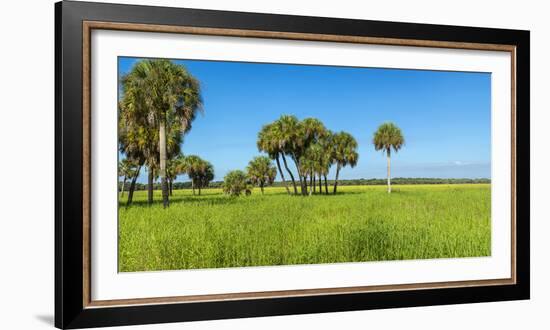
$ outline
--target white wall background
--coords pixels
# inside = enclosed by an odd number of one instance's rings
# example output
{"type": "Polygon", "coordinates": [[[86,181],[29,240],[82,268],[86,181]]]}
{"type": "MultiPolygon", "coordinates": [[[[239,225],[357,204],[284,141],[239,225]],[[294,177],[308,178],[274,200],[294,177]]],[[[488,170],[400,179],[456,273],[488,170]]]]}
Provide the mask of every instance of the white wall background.
{"type": "MultiPolygon", "coordinates": [[[[531,143],[532,265],[532,299],[528,301],[414,308],[200,322],[183,324],[153,325],[138,327],[144,329],[279,329],[307,328],[328,329],[336,328],[357,329],[371,328],[442,329],[549,329],[548,314],[550,303],[550,209],[548,201],[550,179],[548,147],[550,116],[550,64],[550,22],[545,1],[473,0],[450,1],[424,0],[374,1],[370,2],[346,0],[332,1],[280,0],[276,1],[214,0],[189,1],[151,0],[120,1],[121,2],[213,9],[382,20],[524,29],[531,30],[531,143]]],[[[0,11],[1,40],[0,65],[0,329],[48,329],[53,327],[54,201],[54,84],[54,21],[52,0],[5,1],[0,11]]]]}

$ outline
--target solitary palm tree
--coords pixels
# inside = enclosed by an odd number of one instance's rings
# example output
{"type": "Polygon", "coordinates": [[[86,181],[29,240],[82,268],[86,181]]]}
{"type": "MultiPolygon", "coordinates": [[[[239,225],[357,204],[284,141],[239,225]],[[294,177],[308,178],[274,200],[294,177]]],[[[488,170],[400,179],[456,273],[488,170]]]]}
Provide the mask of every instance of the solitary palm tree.
{"type": "Polygon", "coordinates": [[[340,169],[348,165],[354,168],[358,161],[358,156],[357,149],[358,145],[355,139],[351,134],[345,132],[335,133],[332,137],[333,151],[333,159],[337,166],[334,186],[333,193],[336,194],[337,190],[338,180],[340,169]]]}
{"type": "Polygon", "coordinates": [[[381,150],[386,153],[387,159],[387,181],[388,193],[391,193],[391,151],[392,149],[396,152],[401,149],[405,142],[404,138],[402,134],[401,129],[391,122],[387,122],[379,126],[377,130],[374,134],[373,141],[374,146],[377,151],[381,150]]]}

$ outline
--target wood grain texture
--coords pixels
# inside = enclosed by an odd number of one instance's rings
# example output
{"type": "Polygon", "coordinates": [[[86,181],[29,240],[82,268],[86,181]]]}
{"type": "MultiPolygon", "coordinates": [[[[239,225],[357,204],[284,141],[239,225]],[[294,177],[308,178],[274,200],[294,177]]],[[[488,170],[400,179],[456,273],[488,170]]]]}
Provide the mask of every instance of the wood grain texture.
{"type": "Polygon", "coordinates": [[[83,306],[85,307],[89,305],[91,301],[91,43],[91,29],[84,23],[83,30],[83,61],[82,65],[83,89],[82,105],[83,133],[83,157],[82,161],[83,167],[83,202],[82,207],[83,215],[83,306]]]}
{"type": "Polygon", "coordinates": [[[481,286],[512,285],[516,283],[513,279],[494,279],[490,280],[457,281],[451,282],[440,282],[413,284],[385,285],[368,286],[346,287],[294,290],[251,292],[220,294],[196,295],[165,297],[142,298],[132,299],[104,300],[91,301],[87,306],[91,308],[114,306],[179,303],[223,301],[250,299],[293,297],[323,295],[348,294],[370,292],[405,291],[409,290],[451,288],[481,286]]]}
{"type": "Polygon", "coordinates": [[[325,34],[299,33],[290,32],[268,31],[236,29],[210,28],[183,26],[160,25],[111,22],[85,21],[84,26],[90,29],[115,30],[142,32],[171,33],[201,35],[261,38],[312,41],[333,42],[383,45],[406,46],[460,49],[498,51],[512,51],[516,46],[510,45],[473,43],[463,42],[454,42],[408,39],[384,38],[375,37],[353,36],[348,36],[325,34]]]}

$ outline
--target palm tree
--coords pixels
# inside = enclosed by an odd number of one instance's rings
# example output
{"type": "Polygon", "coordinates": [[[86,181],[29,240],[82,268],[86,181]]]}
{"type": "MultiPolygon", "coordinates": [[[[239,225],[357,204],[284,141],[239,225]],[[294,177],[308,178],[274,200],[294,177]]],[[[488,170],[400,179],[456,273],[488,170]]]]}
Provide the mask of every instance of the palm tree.
{"type": "Polygon", "coordinates": [[[311,144],[326,136],[329,132],[324,125],[319,119],[315,118],[305,118],[301,123],[302,127],[303,139],[302,145],[307,148],[311,144]]]}
{"type": "Polygon", "coordinates": [[[168,181],[169,191],[169,195],[172,196],[173,194],[173,183],[177,178],[178,175],[185,173],[186,172],[181,171],[181,166],[185,159],[185,156],[180,153],[170,158],[167,162],[167,169],[166,174],[168,181]]]}
{"type": "Polygon", "coordinates": [[[202,159],[198,156],[194,155],[190,155],[183,158],[177,168],[178,173],[183,173],[187,174],[191,181],[193,191],[193,195],[195,195],[195,189],[198,189],[198,195],[201,195],[201,188],[207,187],[214,178],[214,168],[211,163],[202,159]]]}
{"type": "MultiPolygon", "coordinates": [[[[120,152],[124,154],[126,158],[135,161],[138,167],[134,176],[131,181],[128,193],[127,206],[131,205],[136,184],[139,174],[143,165],[151,166],[155,161],[158,148],[156,140],[156,131],[150,127],[148,120],[145,114],[146,105],[139,93],[125,93],[123,98],[119,104],[118,117],[118,139],[120,152]]],[[[127,84],[125,84],[123,79],[123,91],[125,92],[131,87],[127,84]]]]}
{"type": "Polygon", "coordinates": [[[247,170],[248,177],[251,183],[255,184],[259,186],[263,195],[264,193],[264,185],[271,185],[274,181],[277,171],[275,167],[272,163],[269,157],[262,156],[258,156],[251,160],[248,165],[247,170]]]}
{"type": "MultiPolygon", "coordinates": [[[[279,144],[276,127],[277,126],[273,123],[266,125],[264,125],[258,135],[257,146],[259,151],[266,152],[270,158],[276,161],[277,168],[282,180],[288,194],[290,194],[290,191],[285,179],[280,163],[280,156],[284,157],[283,151],[279,144]]],[[[294,187],[296,189],[295,184],[294,187]]]]}
{"type": "Polygon", "coordinates": [[[324,178],[325,194],[329,194],[328,184],[328,180],[327,178],[334,161],[333,156],[334,152],[333,151],[334,144],[332,143],[334,134],[328,130],[326,135],[318,141],[318,143],[323,151],[323,153],[319,160],[318,168],[319,178],[319,187],[321,193],[322,185],[321,180],[321,176],[324,178]]]}
{"type": "MultiPolygon", "coordinates": [[[[303,195],[307,195],[307,180],[308,172],[301,171],[305,167],[301,165],[301,161],[309,145],[326,134],[326,129],[320,120],[313,118],[307,118],[300,122],[295,116],[289,115],[282,115],[275,123],[278,133],[280,146],[283,150],[285,155],[289,155],[295,164],[298,175],[300,181],[301,191],[303,195]]],[[[283,158],[287,170],[293,179],[292,173],[288,168],[286,164],[286,160],[283,158]]]]}
{"type": "Polygon", "coordinates": [[[223,191],[227,194],[234,196],[238,196],[244,191],[248,193],[249,189],[250,189],[246,173],[240,170],[235,170],[228,172],[224,178],[223,187],[223,191]]]}
{"type": "Polygon", "coordinates": [[[314,143],[308,147],[302,156],[300,160],[302,171],[302,173],[306,173],[306,175],[309,175],[309,195],[313,194],[315,190],[315,177],[319,172],[320,160],[324,151],[318,143],[314,143]]]}
{"type": "Polygon", "coordinates": [[[121,185],[120,196],[122,197],[124,193],[124,189],[126,184],[127,179],[132,178],[134,177],[136,169],[136,163],[131,160],[127,158],[125,158],[119,162],[118,171],[118,173],[119,177],[123,177],[122,186],[121,185]]]}
{"type": "Polygon", "coordinates": [[[279,119],[274,122],[275,126],[275,135],[278,146],[282,152],[283,163],[292,180],[295,195],[297,193],[296,182],[293,173],[289,168],[286,159],[285,154],[290,156],[295,163],[298,173],[301,187],[303,188],[302,179],[299,172],[299,157],[297,153],[300,147],[300,142],[298,138],[298,134],[300,129],[300,122],[295,116],[289,115],[282,115],[279,119]]]}
{"type": "Polygon", "coordinates": [[[139,176],[143,163],[137,163],[137,166],[134,172],[134,174],[131,178],[130,185],[128,191],[128,196],[126,204],[126,206],[132,205],[131,204],[133,200],[133,194],[135,190],[137,181],[137,179],[139,176]]]}
{"type": "Polygon", "coordinates": [[[337,190],[338,180],[340,169],[348,165],[354,168],[357,163],[358,159],[357,147],[358,146],[356,141],[351,134],[345,132],[341,132],[333,135],[332,139],[333,149],[333,159],[337,166],[334,186],[333,193],[336,194],[337,190]]]}
{"type": "Polygon", "coordinates": [[[156,59],[154,60],[144,60],[137,63],[123,80],[124,96],[139,100],[140,108],[145,108],[146,112],[143,117],[147,118],[150,125],[158,129],[158,139],[159,151],[158,164],[161,181],[163,201],[164,208],[169,205],[168,189],[166,173],[166,163],[168,158],[167,141],[167,131],[177,123],[180,127],[183,134],[190,130],[191,123],[202,108],[202,103],[199,83],[183,66],[176,64],[169,60],[156,59]]]}
{"type": "MultiPolygon", "coordinates": [[[[308,195],[308,177],[309,179],[309,186],[313,193],[316,188],[315,182],[317,176],[321,185],[321,176],[325,174],[325,185],[326,183],[326,176],[332,163],[330,159],[331,151],[331,146],[327,146],[325,142],[322,146],[325,150],[325,152],[317,150],[316,159],[310,159],[312,155],[306,155],[311,145],[319,143],[323,140],[329,140],[331,133],[323,124],[321,121],[315,118],[307,118],[301,121],[296,116],[290,115],[282,115],[280,118],[269,124],[264,126],[259,133],[257,144],[259,150],[267,153],[271,158],[276,160],[278,169],[284,183],[286,183],[284,177],[278,157],[282,158],[284,166],[290,177],[292,182],[295,194],[297,194],[296,181],[292,172],[289,168],[285,156],[290,157],[294,162],[300,183],[301,191],[303,195],[308,195]],[[320,154],[324,154],[323,158],[320,154]]],[[[290,193],[288,187],[286,192],[290,193]]]]}
{"type": "MultiPolygon", "coordinates": [[[[307,151],[300,159],[300,168],[304,186],[308,186],[308,176],[309,178],[309,193],[305,193],[311,195],[314,187],[313,180],[316,165],[315,160],[311,158],[307,151]]],[[[307,190],[307,189],[302,189],[303,192],[307,190]]]]}
{"type": "Polygon", "coordinates": [[[201,194],[201,189],[207,187],[208,187],[209,183],[214,179],[214,169],[213,165],[209,162],[204,160],[201,160],[198,171],[196,173],[197,177],[196,180],[198,184],[199,197],[201,194]]]}
{"type": "Polygon", "coordinates": [[[194,155],[190,155],[185,157],[184,164],[182,165],[184,169],[184,173],[186,173],[191,181],[192,187],[193,195],[195,195],[195,189],[198,188],[199,182],[198,183],[200,169],[202,160],[199,156],[194,155]]]}
{"type": "MultiPolygon", "coordinates": [[[[152,205],[153,199],[153,182],[155,175],[158,175],[158,152],[159,148],[158,131],[150,124],[147,118],[139,117],[144,114],[134,110],[139,107],[139,103],[129,95],[125,97],[119,111],[119,149],[126,157],[136,163],[138,168],[130,184],[127,205],[132,204],[133,194],[137,179],[142,166],[146,164],[148,173],[148,182],[147,186],[148,192],[148,203],[152,205]]],[[[180,152],[183,134],[181,129],[181,125],[174,124],[168,128],[167,137],[167,153],[170,159],[177,156],[180,152]]]]}
{"type": "MultiPolygon", "coordinates": [[[[303,157],[307,152],[311,145],[315,143],[326,135],[328,131],[320,120],[315,118],[307,118],[300,122],[300,128],[298,131],[298,139],[302,140],[298,144],[297,156],[299,160],[306,159],[308,164],[305,166],[298,166],[306,170],[301,173],[303,180],[303,188],[302,192],[305,196],[307,193],[307,176],[310,175],[310,184],[313,189],[314,179],[314,173],[316,165],[316,160],[312,160],[311,157],[303,157]]],[[[308,193],[311,195],[311,191],[308,193]]]]}
{"type": "Polygon", "coordinates": [[[396,152],[401,149],[405,142],[404,138],[402,134],[401,129],[394,124],[390,122],[386,122],[379,126],[377,130],[374,134],[373,141],[374,146],[377,151],[381,150],[386,153],[387,159],[387,179],[388,193],[391,193],[391,151],[392,149],[396,152]]]}
{"type": "Polygon", "coordinates": [[[126,159],[124,159],[118,162],[118,177],[123,177],[123,179],[120,190],[120,197],[122,197],[124,193],[124,189],[126,184],[126,181],[129,176],[128,174],[129,170],[129,165],[126,159]]]}

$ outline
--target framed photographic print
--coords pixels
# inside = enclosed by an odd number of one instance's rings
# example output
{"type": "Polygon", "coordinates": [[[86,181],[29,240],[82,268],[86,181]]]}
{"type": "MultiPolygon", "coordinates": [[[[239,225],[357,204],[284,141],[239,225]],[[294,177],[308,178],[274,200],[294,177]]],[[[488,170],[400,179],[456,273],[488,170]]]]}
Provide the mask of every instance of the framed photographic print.
{"type": "Polygon", "coordinates": [[[510,30],[109,4],[62,1],[56,4],[56,327],[67,328],[107,326],[510,300],[529,299],[529,31],[510,30]]]}

